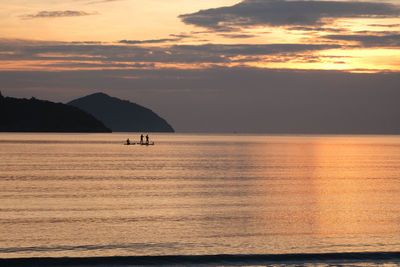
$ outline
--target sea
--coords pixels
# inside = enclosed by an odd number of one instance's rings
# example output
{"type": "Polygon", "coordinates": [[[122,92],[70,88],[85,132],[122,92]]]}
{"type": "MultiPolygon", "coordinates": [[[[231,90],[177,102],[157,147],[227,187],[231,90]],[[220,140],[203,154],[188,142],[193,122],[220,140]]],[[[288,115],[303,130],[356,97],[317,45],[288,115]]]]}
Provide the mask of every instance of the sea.
{"type": "Polygon", "coordinates": [[[381,264],[400,265],[400,135],[265,135],[243,134],[149,134],[150,140],[155,142],[154,146],[124,145],[125,140],[138,141],[140,133],[84,134],[44,133],[0,133],[0,265],[20,259],[50,258],[55,260],[69,258],[102,259],[106,262],[115,259],[144,260],[153,263],[189,264],[248,265],[268,264],[281,266],[300,263],[334,266],[339,262],[344,266],[363,266],[381,264]]]}

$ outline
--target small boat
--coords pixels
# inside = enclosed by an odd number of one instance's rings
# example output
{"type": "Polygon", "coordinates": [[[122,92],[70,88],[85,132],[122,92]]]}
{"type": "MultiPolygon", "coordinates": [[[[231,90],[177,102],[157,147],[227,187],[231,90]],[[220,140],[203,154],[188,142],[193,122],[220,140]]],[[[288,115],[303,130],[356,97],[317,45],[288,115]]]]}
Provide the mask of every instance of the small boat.
{"type": "Polygon", "coordinates": [[[148,146],[149,145],[153,145],[156,143],[152,142],[137,142],[136,144],[140,145],[144,145],[148,146]]]}

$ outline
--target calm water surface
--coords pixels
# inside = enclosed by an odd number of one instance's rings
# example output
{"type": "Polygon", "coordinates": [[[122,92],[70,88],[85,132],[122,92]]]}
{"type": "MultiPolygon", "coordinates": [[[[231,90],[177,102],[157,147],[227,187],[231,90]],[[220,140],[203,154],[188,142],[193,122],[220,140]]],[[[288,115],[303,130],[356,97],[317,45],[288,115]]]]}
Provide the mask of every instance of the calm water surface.
{"type": "Polygon", "coordinates": [[[32,257],[140,255],[258,254],[352,252],[377,251],[400,251],[400,136],[286,136],[230,135],[155,134],[150,137],[156,142],[156,146],[123,146],[123,141],[128,137],[137,139],[138,134],[4,134],[0,135],[0,258],[19,257],[32,257]]]}

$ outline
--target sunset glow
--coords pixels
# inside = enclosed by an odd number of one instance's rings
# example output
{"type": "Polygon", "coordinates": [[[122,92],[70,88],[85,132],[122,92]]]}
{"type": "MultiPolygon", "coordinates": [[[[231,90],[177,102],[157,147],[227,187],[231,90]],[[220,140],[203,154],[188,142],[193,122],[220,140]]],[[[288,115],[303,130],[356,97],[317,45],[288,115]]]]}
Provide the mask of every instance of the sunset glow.
{"type": "MultiPolygon", "coordinates": [[[[354,2],[346,1],[315,1],[316,11],[324,12],[325,4],[336,5],[338,10],[331,14],[317,14],[306,8],[307,15],[316,21],[307,21],[302,14],[292,14],[281,6],[272,2],[267,5],[268,1],[246,1],[247,6],[240,1],[225,0],[213,1],[137,1],[133,0],[113,1],[102,1],[86,0],[61,2],[48,0],[36,1],[20,0],[16,1],[3,1],[0,5],[0,24],[2,29],[0,35],[2,70],[69,70],[133,68],[135,64],[151,63],[156,67],[192,68],[193,66],[247,66],[263,68],[313,69],[355,71],[363,70],[371,72],[388,71],[399,71],[400,7],[392,3],[382,1],[378,3],[366,2],[365,11],[348,10],[354,2]],[[246,7],[265,9],[266,16],[271,12],[280,12],[282,16],[288,16],[287,20],[272,15],[265,21],[260,17],[246,15],[246,7]],[[160,52],[156,56],[143,60],[132,56],[136,48],[145,49],[147,54],[160,52]],[[189,58],[194,49],[207,55],[194,60],[189,58]],[[131,57],[129,60],[109,59],[110,50],[124,58],[131,57]],[[258,49],[254,46],[273,45],[273,49],[258,49]],[[211,49],[212,45],[221,47],[217,50],[211,49]],[[211,24],[220,19],[219,26],[211,24]],[[231,49],[230,45],[236,45],[235,52],[231,49]],[[383,9],[375,12],[376,5],[383,9]],[[229,7],[228,12],[221,7],[229,7]],[[200,16],[198,11],[207,14],[200,16]],[[244,44],[248,51],[243,51],[244,44]],[[294,47],[287,48],[288,43],[294,47]],[[169,58],[163,57],[166,52],[169,58]]],[[[287,8],[301,6],[301,1],[281,1],[287,8]]]]}

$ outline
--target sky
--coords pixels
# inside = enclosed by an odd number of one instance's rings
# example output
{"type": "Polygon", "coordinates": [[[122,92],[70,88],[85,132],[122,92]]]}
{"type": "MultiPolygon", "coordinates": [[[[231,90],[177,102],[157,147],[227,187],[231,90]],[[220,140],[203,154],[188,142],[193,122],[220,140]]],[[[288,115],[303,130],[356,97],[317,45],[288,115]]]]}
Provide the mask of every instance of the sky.
{"type": "Polygon", "coordinates": [[[181,132],[340,133],[400,133],[400,109],[398,104],[400,96],[400,0],[373,1],[235,0],[145,0],[0,0],[0,89],[3,95],[17,97],[34,97],[59,102],[66,102],[91,93],[102,92],[146,106],[165,118],[176,130],[181,132]]]}

